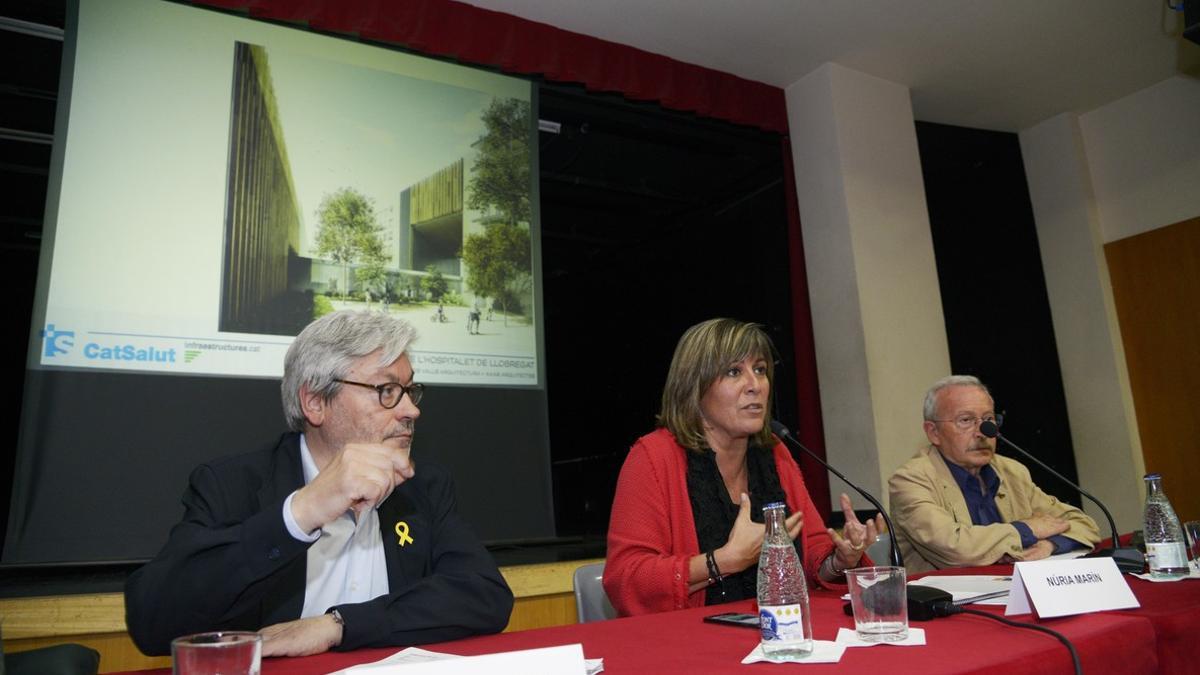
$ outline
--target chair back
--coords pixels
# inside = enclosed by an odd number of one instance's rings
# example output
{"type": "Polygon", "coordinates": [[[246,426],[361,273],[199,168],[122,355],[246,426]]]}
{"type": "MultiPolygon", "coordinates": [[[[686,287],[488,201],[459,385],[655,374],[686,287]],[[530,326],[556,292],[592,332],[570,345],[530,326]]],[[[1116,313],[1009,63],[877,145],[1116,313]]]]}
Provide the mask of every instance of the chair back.
{"type": "Polygon", "coordinates": [[[618,615],[610,602],[604,590],[602,582],[604,562],[581,565],[575,571],[573,577],[573,583],[577,612],[577,619],[579,623],[584,623],[614,618],[618,615]]]}

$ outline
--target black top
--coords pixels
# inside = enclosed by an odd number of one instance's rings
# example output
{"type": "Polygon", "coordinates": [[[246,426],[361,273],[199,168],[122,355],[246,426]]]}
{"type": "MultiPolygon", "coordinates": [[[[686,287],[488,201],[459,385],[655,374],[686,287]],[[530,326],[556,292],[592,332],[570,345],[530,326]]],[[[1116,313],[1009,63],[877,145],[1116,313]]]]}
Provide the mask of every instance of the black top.
{"type": "MultiPolygon", "coordinates": [[[[732,502],[716,465],[715,452],[709,448],[698,452],[686,449],[687,465],[687,484],[700,550],[704,552],[713,551],[726,543],[738,515],[740,504],[732,502]]],[[[746,453],[751,520],[763,524],[763,505],[775,502],[786,502],[786,495],[780,484],[771,449],[751,444],[746,453]]],[[[724,580],[706,588],[705,604],[710,605],[757,597],[757,563],[736,574],[724,574],[724,580]]],[[[802,560],[801,537],[797,537],[794,544],[802,560]]]]}

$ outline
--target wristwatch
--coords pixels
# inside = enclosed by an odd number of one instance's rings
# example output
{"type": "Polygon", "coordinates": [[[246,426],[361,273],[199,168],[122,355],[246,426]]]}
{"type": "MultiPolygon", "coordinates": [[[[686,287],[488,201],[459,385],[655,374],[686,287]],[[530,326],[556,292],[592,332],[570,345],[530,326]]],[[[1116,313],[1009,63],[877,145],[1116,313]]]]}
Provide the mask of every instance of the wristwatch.
{"type": "Polygon", "coordinates": [[[327,612],[339,626],[345,627],[345,623],[344,619],[339,610],[335,607],[328,610],[327,612]]]}

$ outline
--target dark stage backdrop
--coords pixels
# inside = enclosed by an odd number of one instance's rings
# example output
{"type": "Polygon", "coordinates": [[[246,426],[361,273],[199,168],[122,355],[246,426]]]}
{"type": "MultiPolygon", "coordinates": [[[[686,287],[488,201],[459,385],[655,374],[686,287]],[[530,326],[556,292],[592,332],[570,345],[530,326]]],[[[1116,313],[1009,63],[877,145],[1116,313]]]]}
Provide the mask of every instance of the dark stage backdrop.
{"type": "MultiPolygon", "coordinates": [[[[990,389],[998,412],[1006,413],[1002,433],[1074,481],[1077,475],[1057,351],[1034,221],[1017,135],[920,122],[916,125],[952,367],[955,373],[978,376],[990,389]]],[[[1078,505],[1080,494],[1049,474],[1018,456],[1030,469],[1036,484],[1047,492],[1078,505]]],[[[1001,444],[1000,453],[1016,455],[1001,444]]]]}
{"type": "Polygon", "coordinates": [[[571,87],[544,84],[539,95],[541,118],[563,124],[561,134],[542,134],[540,155],[549,414],[557,526],[561,535],[601,536],[606,530],[618,471],[633,441],[654,428],[661,392],[676,341],[686,328],[704,319],[727,316],[763,324],[780,353],[774,390],[778,416],[795,429],[797,417],[783,155],[779,135],[669,111],[571,87]]]}
{"type": "MultiPolygon", "coordinates": [[[[14,508],[7,535],[6,563],[139,561],[154,554],[183,512],[178,502],[192,468],[211,458],[253,450],[276,441],[284,429],[278,381],[54,371],[28,371],[26,404],[35,425],[24,430],[38,439],[39,446],[65,451],[20,454],[15,474],[28,479],[14,483],[14,508]],[[121,402],[119,406],[97,404],[100,396],[121,402]]],[[[549,492],[540,491],[550,480],[545,448],[545,403],[542,391],[428,386],[412,454],[419,464],[427,460],[447,467],[458,483],[459,509],[482,535],[492,542],[553,535],[549,492]],[[526,499],[513,499],[510,494],[524,490],[526,499]]]]}

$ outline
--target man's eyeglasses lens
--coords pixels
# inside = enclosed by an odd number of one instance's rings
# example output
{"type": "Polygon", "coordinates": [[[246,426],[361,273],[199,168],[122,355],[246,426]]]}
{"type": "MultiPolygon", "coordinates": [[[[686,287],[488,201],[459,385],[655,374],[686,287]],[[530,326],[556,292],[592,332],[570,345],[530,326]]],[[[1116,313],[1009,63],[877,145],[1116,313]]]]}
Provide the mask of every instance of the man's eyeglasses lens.
{"type": "Polygon", "coordinates": [[[998,428],[1002,426],[1003,418],[1003,414],[996,414],[994,415],[986,415],[981,418],[971,415],[964,415],[954,418],[955,425],[961,430],[968,430],[976,428],[983,422],[989,421],[994,423],[998,428]]]}
{"type": "Polygon", "coordinates": [[[386,408],[393,408],[398,405],[404,394],[408,394],[413,404],[418,405],[423,395],[424,385],[420,383],[416,383],[406,386],[396,383],[389,383],[380,386],[378,389],[380,396],[380,403],[386,408]]]}
{"type": "Polygon", "coordinates": [[[414,383],[406,386],[395,382],[375,385],[346,380],[338,379],[337,382],[373,389],[377,391],[380,403],[384,408],[391,409],[397,406],[406,393],[414,405],[418,405],[423,396],[424,388],[423,383],[414,383]]]}

